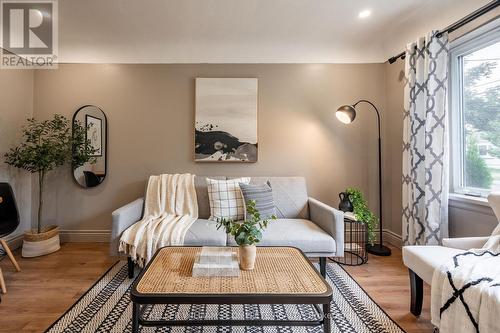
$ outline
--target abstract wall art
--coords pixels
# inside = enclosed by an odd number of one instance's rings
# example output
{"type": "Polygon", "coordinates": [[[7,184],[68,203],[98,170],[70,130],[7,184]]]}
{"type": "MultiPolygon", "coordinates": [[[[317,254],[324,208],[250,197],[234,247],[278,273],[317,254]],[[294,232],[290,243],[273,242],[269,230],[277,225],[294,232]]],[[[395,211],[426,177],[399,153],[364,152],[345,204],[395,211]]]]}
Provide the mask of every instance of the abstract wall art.
{"type": "Polygon", "coordinates": [[[195,161],[202,162],[256,162],[258,155],[257,122],[258,79],[254,78],[196,78],[196,85],[195,146],[195,161]]]}

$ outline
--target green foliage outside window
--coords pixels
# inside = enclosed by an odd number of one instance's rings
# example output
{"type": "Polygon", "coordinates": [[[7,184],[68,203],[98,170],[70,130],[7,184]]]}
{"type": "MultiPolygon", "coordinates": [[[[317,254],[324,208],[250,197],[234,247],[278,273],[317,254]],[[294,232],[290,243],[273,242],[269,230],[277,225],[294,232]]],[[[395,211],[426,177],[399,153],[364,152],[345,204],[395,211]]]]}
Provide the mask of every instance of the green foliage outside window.
{"type": "Polygon", "coordinates": [[[478,146],[478,135],[483,139],[491,143],[486,153],[495,158],[500,158],[500,90],[496,84],[481,91],[473,89],[485,78],[490,78],[493,74],[498,62],[486,61],[467,69],[464,73],[464,94],[463,98],[464,122],[465,135],[466,141],[464,173],[466,186],[485,189],[490,189],[493,182],[492,172],[481,155],[478,146]]]}
{"type": "Polygon", "coordinates": [[[500,90],[497,85],[486,89],[484,92],[478,93],[472,89],[481,79],[490,77],[497,66],[497,62],[484,62],[479,65],[469,68],[464,74],[464,95],[463,100],[464,104],[463,109],[467,111],[464,112],[465,128],[467,136],[471,134],[470,126],[484,135],[484,138],[493,144],[495,148],[489,150],[487,153],[500,159],[500,90]]]}
{"type": "Polygon", "coordinates": [[[493,180],[491,173],[482,157],[480,156],[479,149],[477,145],[477,141],[475,137],[471,135],[467,143],[465,160],[465,180],[466,186],[470,187],[485,188],[490,188],[493,180]]]}

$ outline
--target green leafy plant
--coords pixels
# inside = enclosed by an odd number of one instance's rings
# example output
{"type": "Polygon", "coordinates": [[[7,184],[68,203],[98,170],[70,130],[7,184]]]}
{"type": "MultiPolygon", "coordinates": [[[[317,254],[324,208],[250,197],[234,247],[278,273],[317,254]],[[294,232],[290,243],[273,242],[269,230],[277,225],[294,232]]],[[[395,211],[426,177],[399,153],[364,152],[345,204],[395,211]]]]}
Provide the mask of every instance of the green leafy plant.
{"type": "Polygon", "coordinates": [[[95,163],[95,161],[91,156],[94,151],[89,140],[86,139],[86,132],[87,128],[83,127],[79,122],[75,122],[72,129],[70,121],[65,117],[61,115],[55,114],[53,118],[49,120],[39,121],[33,118],[27,119],[27,123],[22,129],[22,137],[23,141],[16,147],[12,148],[4,155],[6,164],[29,171],[31,173],[37,173],[39,189],[37,221],[37,232],[41,233],[41,220],[43,204],[43,193],[45,177],[48,172],[70,162],[75,166],[80,166],[87,162],[95,163]]]}
{"type": "Polygon", "coordinates": [[[466,159],[465,168],[466,172],[466,176],[465,178],[467,186],[489,189],[493,181],[491,173],[487,166],[486,162],[484,160],[480,155],[479,149],[477,144],[477,140],[473,135],[467,140],[466,159]]]}
{"type": "Polygon", "coordinates": [[[346,191],[353,206],[353,212],[357,220],[365,224],[367,230],[368,238],[368,243],[373,245],[376,239],[376,227],[378,222],[378,218],[372,213],[368,207],[367,203],[361,191],[355,188],[348,188],[346,191]]]}
{"type": "Polygon", "coordinates": [[[236,222],[232,220],[223,219],[217,219],[217,229],[224,227],[227,234],[234,236],[236,243],[240,246],[249,245],[253,245],[259,242],[262,238],[262,231],[266,229],[270,220],[275,220],[276,216],[272,216],[268,219],[262,220],[259,212],[256,206],[256,200],[251,200],[246,203],[247,217],[244,222],[236,222]]]}
{"type": "Polygon", "coordinates": [[[482,138],[490,142],[493,146],[488,149],[488,154],[500,159],[500,134],[498,129],[500,128],[500,112],[497,111],[500,109],[500,90],[496,84],[489,87],[484,86],[485,90],[478,93],[475,88],[484,78],[491,78],[498,69],[498,62],[492,61],[486,61],[470,67],[464,71],[464,93],[463,100],[464,119],[464,129],[466,133],[466,138],[476,132],[481,133],[482,138]]]}

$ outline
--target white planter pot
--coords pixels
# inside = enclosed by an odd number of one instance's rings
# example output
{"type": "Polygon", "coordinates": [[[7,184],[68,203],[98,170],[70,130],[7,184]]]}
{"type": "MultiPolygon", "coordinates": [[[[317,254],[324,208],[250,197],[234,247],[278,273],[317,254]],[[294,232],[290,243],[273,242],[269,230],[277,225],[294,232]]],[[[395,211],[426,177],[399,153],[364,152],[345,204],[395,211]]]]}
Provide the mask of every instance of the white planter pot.
{"type": "Polygon", "coordinates": [[[32,257],[36,257],[49,254],[58,251],[60,248],[60,240],[57,226],[51,226],[39,234],[31,232],[25,233],[25,238],[23,241],[22,253],[22,257],[28,258],[32,257]]]}

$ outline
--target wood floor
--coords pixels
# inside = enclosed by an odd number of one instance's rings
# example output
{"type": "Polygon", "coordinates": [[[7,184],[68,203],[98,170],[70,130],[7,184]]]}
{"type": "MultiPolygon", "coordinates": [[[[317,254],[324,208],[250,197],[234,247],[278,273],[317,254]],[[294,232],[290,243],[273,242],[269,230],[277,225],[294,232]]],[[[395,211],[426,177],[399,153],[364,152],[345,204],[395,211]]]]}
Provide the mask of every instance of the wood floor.
{"type": "MultiPolygon", "coordinates": [[[[7,258],[0,262],[6,281],[8,293],[3,295],[0,307],[0,332],[42,332],[69,308],[116,260],[108,256],[108,244],[100,243],[69,243],[63,245],[59,252],[43,257],[32,259],[21,259],[18,250],[16,254],[22,271],[17,274],[7,258]]],[[[408,273],[402,264],[401,253],[399,249],[392,248],[394,254],[390,257],[370,257],[367,265],[345,268],[379,305],[406,331],[410,333],[432,332],[429,304],[430,292],[428,286],[425,287],[423,312],[421,317],[417,319],[409,313],[409,298],[408,273]]]]}
{"type": "Polygon", "coordinates": [[[433,332],[433,327],[430,323],[430,287],[424,283],[424,298],[422,314],[419,318],[414,317],[409,311],[410,295],[408,270],[402,263],[402,257],[401,250],[391,246],[392,254],[390,257],[379,257],[370,255],[368,263],[364,265],[352,267],[343,266],[350,274],[382,309],[408,333],[426,333],[433,332]]]}

